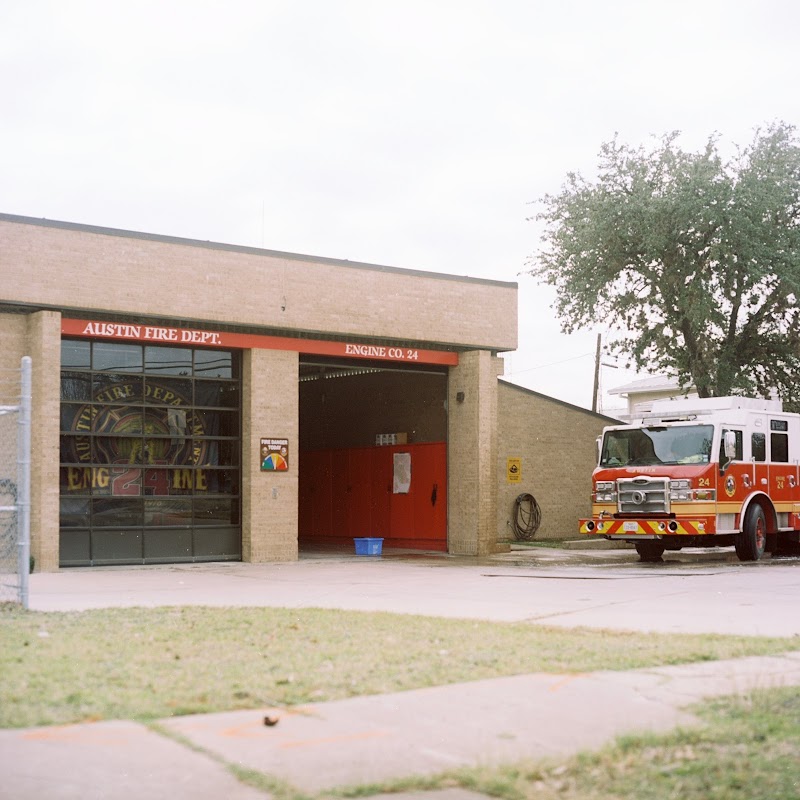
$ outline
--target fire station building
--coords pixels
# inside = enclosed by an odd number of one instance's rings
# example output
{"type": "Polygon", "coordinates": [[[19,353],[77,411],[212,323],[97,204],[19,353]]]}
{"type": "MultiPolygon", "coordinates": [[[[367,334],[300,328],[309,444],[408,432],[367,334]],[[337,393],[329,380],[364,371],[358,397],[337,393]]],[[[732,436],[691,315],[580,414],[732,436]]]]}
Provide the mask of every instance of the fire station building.
{"type": "MultiPolygon", "coordinates": [[[[0,214],[0,368],[13,370],[26,355],[33,363],[31,550],[38,571],[73,566],[239,560],[254,562],[296,560],[301,548],[352,548],[354,537],[381,537],[384,546],[476,555],[492,553],[508,535],[509,498],[517,491],[532,491],[513,471],[545,456],[521,452],[525,410],[537,405],[553,427],[585,430],[585,474],[574,494],[575,462],[569,464],[553,497],[565,488],[573,499],[565,508],[571,523],[587,506],[594,440],[604,418],[498,381],[504,366],[498,354],[517,345],[517,284],[485,280],[0,214]],[[513,409],[514,425],[502,424],[503,405],[513,409]]],[[[551,449],[543,434],[530,446],[551,449]]]]}

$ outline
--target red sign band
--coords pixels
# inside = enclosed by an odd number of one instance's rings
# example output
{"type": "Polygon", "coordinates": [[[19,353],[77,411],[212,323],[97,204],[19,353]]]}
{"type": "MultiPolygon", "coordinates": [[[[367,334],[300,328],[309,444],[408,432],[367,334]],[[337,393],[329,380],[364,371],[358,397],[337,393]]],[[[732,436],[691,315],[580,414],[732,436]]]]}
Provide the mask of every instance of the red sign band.
{"type": "Polygon", "coordinates": [[[294,351],[306,354],[454,366],[458,364],[458,353],[454,352],[372,344],[362,344],[262,335],[188,329],[183,328],[73,319],[62,319],[62,335],[117,340],[130,340],[162,344],[189,345],[238,349],[268,349],[294,351]]]}

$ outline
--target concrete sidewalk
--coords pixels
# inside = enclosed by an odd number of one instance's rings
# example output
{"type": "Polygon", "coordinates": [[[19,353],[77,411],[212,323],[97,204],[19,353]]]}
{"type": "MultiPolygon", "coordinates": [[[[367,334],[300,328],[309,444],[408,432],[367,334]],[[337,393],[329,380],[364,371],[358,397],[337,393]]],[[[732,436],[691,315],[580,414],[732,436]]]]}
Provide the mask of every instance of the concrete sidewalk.
{"type": "MultiPolygon", "coordinates": [[[[185,800],[251,800],[265,795],[235,780],[223,765],[231,764],[271,776],[306,793],[422,775],[432,775],[457,767],[566,755],[601,746],[622,733],[666,730],[695,723],[685,706],[702,698],[777,686],[800,685],[800,653],[647,669],[622,673],[602,672],[579,675],[532,674],[344,700],[287,709],[271,708],[165,719],[160,722],[168,736],[133,722],[102,722],[46,728],[0,731],[0,796],[19,800],[185,800]],[[265,716],[276,724],[264,725],[265,716]]],[[[449,791],[447,800],[465,800],[467,793],[449,791]]]]}
{"type": "MultiPolygon", "coordinates": [[[[776,656],[631,671],[565,675],[533,674],[344,700],[288,709],[271,708],[164,719],[155,730],[127,720],[0,732],[0,798],[19,800],[140,800],[248,800],[266,795],[235,780],[227,764],[262,773],[306,793],[418,775],[430,775],[455,767],[570,754],[606,743],[619,733],[663,730],[694,722],[686,706],[704,697],[800,683],[800,652],[776,656]]],[[[393,611],[416,614],[625,629],[800,636],[800,616],[786,612],[800,603],[800,560],[739,566],[724,555],[642,566],[632,554],[614,551],[590,556],[540,551],[481,559],[459,559],[441,555],[399,554],[378,559],[350,556],[312,557],[288,564],[215,564],[66,570],[31,575],[31,609],[63,612],[88,608],[176,605],[311,607],[393,611]]],[[[481,800],[476,794],[452,789],[436,795],[435,800],[481,800]]],[[[406,800],[413,795],[393,795],[391,800],[406,800]]]]}

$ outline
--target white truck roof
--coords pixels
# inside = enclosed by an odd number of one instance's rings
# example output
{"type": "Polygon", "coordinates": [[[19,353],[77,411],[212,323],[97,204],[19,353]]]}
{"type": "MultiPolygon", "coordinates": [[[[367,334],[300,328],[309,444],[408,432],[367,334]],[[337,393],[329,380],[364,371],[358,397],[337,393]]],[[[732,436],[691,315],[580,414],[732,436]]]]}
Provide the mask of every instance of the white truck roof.
{"type": "Polygon", "coordinates": [[[701,416],[729,410],[744,410],[776,413],[782,412],[782,402],[778,399],[772,399],[737,397],[729,397],[691,398],[667,399],[654,401],[650,410],[640,418],[644,420],[685,418],[694,415],[701,416]]]}

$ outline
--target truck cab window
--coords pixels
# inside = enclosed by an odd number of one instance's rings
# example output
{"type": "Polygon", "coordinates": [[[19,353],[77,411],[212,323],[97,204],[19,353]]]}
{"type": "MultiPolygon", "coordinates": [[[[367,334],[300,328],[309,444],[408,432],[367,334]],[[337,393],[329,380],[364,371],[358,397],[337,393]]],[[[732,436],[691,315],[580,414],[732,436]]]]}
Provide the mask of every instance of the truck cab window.
{"type": "Polygon", "coordinates": [[[620,430],[609,430],[603,438],[600,456],[600,466],[607,467],[643,466],[668,464],[673,465],[709,463],[713,436],[713,426],[700,424],[666,426],[662,425],[620,430]]]}
{"type": "Polygon", "coordinates": [[[789,423],[787,419],[770,419],[770,458],[772,462],[788,463],[789,459],[788,428],[789,423]]]}
{"type": "Polygon", "coordinates": [[[770,436],[771,460],[774,462],[788,463],[789,459],[788,446],[788,434],[771,432],[770,436]]]}
{"type": "Polygon", "coordinates": [[[757,462],[762,462],[766,461],[766,434],[757,432],[752,434],[751,443],[751,449],[752,459],[757,462]]]}

